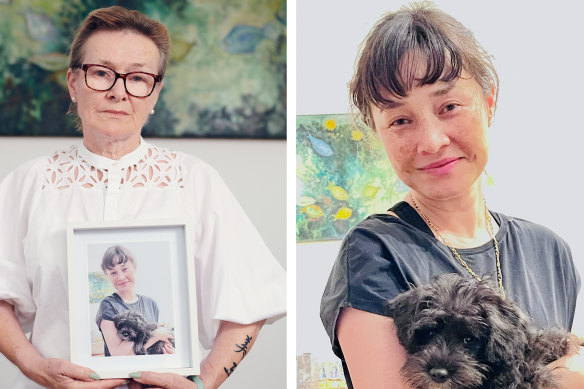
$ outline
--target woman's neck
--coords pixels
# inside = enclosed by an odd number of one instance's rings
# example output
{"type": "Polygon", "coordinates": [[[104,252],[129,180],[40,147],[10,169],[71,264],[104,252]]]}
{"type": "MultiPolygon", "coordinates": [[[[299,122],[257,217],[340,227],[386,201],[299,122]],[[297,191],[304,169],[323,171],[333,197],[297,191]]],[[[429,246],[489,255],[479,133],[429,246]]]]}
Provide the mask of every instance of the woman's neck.
{"type": "MultiPolygon", "coordinates": [[[[498,226],[495,221],[487,219],[487,214],[485,211],[485,205],[480,183],[477,183],[468,193],[454,198],[446,199],[435,199],[429,198],[413,190],[407,195],[405,200],[415,208],[414,204],[414,200],[421,211],[437,228],[442,235],[456,248],[467,248],[480,246],[491,239],[487,224],[492,222],[495,235],[498,229],[498,226]]],[[[434,234],[438,237],[436,232],[432,229],[434,234]]]]}
{"type": "Polygon", "coordinates": [[[114,160],[118,160],[138,148],[140,144],[140,135],[134,136],[123,139],[118,139],[112,140],[104,138],[96,138],[84,136],[83,143],[87,149],[95,154],[114,160]]]}
{"type": "Polygon", "coordinates": [[[132,290],[131,291],[123,292],[116,291],[122,300],[126,303],[132,303],[136,302],[137,298],[137,294],[132,290]]]}

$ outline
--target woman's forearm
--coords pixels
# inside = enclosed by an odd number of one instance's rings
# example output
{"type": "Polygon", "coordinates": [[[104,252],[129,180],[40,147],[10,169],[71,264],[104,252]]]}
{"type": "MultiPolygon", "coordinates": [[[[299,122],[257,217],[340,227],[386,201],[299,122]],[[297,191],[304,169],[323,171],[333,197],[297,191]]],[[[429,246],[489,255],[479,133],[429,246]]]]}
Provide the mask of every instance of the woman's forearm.
{"type": "Polygon", "coordinates": [[[406,360],[406,352],[397,337],[397,328],[391,318],[351,308],[343,308],[337,323],[336,332],[348,366],[354,388],[359,389],[412,389],[404,381],[401,375],[400,370],[406,360]]]}
{"type": "Polygon", "coordinates": [[[210,353],[201,364],[201,372],[200,376],[206,389],[216,389],[232,374],[243,359],[251,349],[265,320],[245,325],[226,321],[222,321],[212,349],[210,353]]]}
{"type": "Polygon", "coordinates": [[[43,358],[33,345],[29,341],[26,337],[14,312],[14,307],[4,301],[0,301],[0,352],[9,360],[14,364],[26,375],[34,380],[39,378],[35,376],[35,369],[32,367],[39,363],[43,358]]]}
{"type": "Polygon", "coordinates": [[[123,356],[134,355],[133,342],[126,341],[122,341],[117,335],[117,330],[113,321],[103,319],[100,324],[100,328],[103,335],[109,351],[111,356],[123,356]]]}
{"type": "Polygon", "coordinates": [[[0,352],[19,368],[29,379],[46,388],[85,387],[100,388],[104,389],[117,387],[123,383],[126,379],[113,379],[94,382],[97,378],[92,370],[81,366],[75,365],[64,359],[44,358],[32,344],[27,339],[14,312],[13,306],[0,300],[0,352]]]}

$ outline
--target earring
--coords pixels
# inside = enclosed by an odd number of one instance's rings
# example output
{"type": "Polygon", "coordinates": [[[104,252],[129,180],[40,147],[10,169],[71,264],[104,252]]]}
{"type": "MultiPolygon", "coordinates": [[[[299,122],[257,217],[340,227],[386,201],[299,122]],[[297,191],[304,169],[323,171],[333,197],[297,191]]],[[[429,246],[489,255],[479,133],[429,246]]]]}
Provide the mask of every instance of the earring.
{"type": "Polygon", "coordinates": [[[150,114],[154,114],[155,112],[153,108],[150,113],[150,114]]]}
{"type": "Polygon", "coordinates": [[[74,104],[76,101],[76,97],[72,96],[71,95],[71,100],[74,104]]]}

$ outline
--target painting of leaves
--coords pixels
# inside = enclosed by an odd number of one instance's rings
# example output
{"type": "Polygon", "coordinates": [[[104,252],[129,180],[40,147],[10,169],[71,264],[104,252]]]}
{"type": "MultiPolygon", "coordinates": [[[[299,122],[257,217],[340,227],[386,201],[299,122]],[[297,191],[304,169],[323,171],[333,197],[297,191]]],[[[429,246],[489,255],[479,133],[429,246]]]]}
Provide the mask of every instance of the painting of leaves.
{"type": "Polygon", "coordinates": [[[155,113],[144,128],[142,135],[152,137],[207,137],[284,139],[286,135],[286,0],[127,0],[123,1],[99,0],[0,0],[0,135],[30,135],[63,136],[79,135],[72,119],[65,116],[70,102],[66,82],[69,48],[76,29],[90,11],[97,8],[118,5],[138,10],[166,25],[171,36],[172,44],[169,64],[155,113]]]}
{"type": "Polygon", "coordinates": [[[103,273],[97,272],[90,272],[88,276],[89,284],[89,303],[100,303],[106,296],[111,295],[116,291],[103,273]]]}
{"type": "Polygon", "coordinates": [[[309,241],[342,239],[351,228],[370,214],[384,212],[394,204],[403,199],[409,188],[399,180],[388,161],[382,145],[376,135],[361,122],[356,122],[351,115],[308,115],[296,117],[296,180],[296,233],[297,241],[309,241]]]}

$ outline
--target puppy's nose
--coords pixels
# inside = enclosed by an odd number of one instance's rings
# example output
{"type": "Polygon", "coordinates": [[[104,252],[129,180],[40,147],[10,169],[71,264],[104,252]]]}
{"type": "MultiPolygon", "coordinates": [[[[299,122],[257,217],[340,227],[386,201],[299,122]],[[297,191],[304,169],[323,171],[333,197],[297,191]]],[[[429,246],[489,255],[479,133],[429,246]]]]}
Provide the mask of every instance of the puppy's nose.
{"type": "Polygon", "coordinates": [[[449,374],[447,369],[443,368],[432,368],[430,371],[430,375],[434,382],[441,383],[445,382],[448,378],[449,374]]]}

